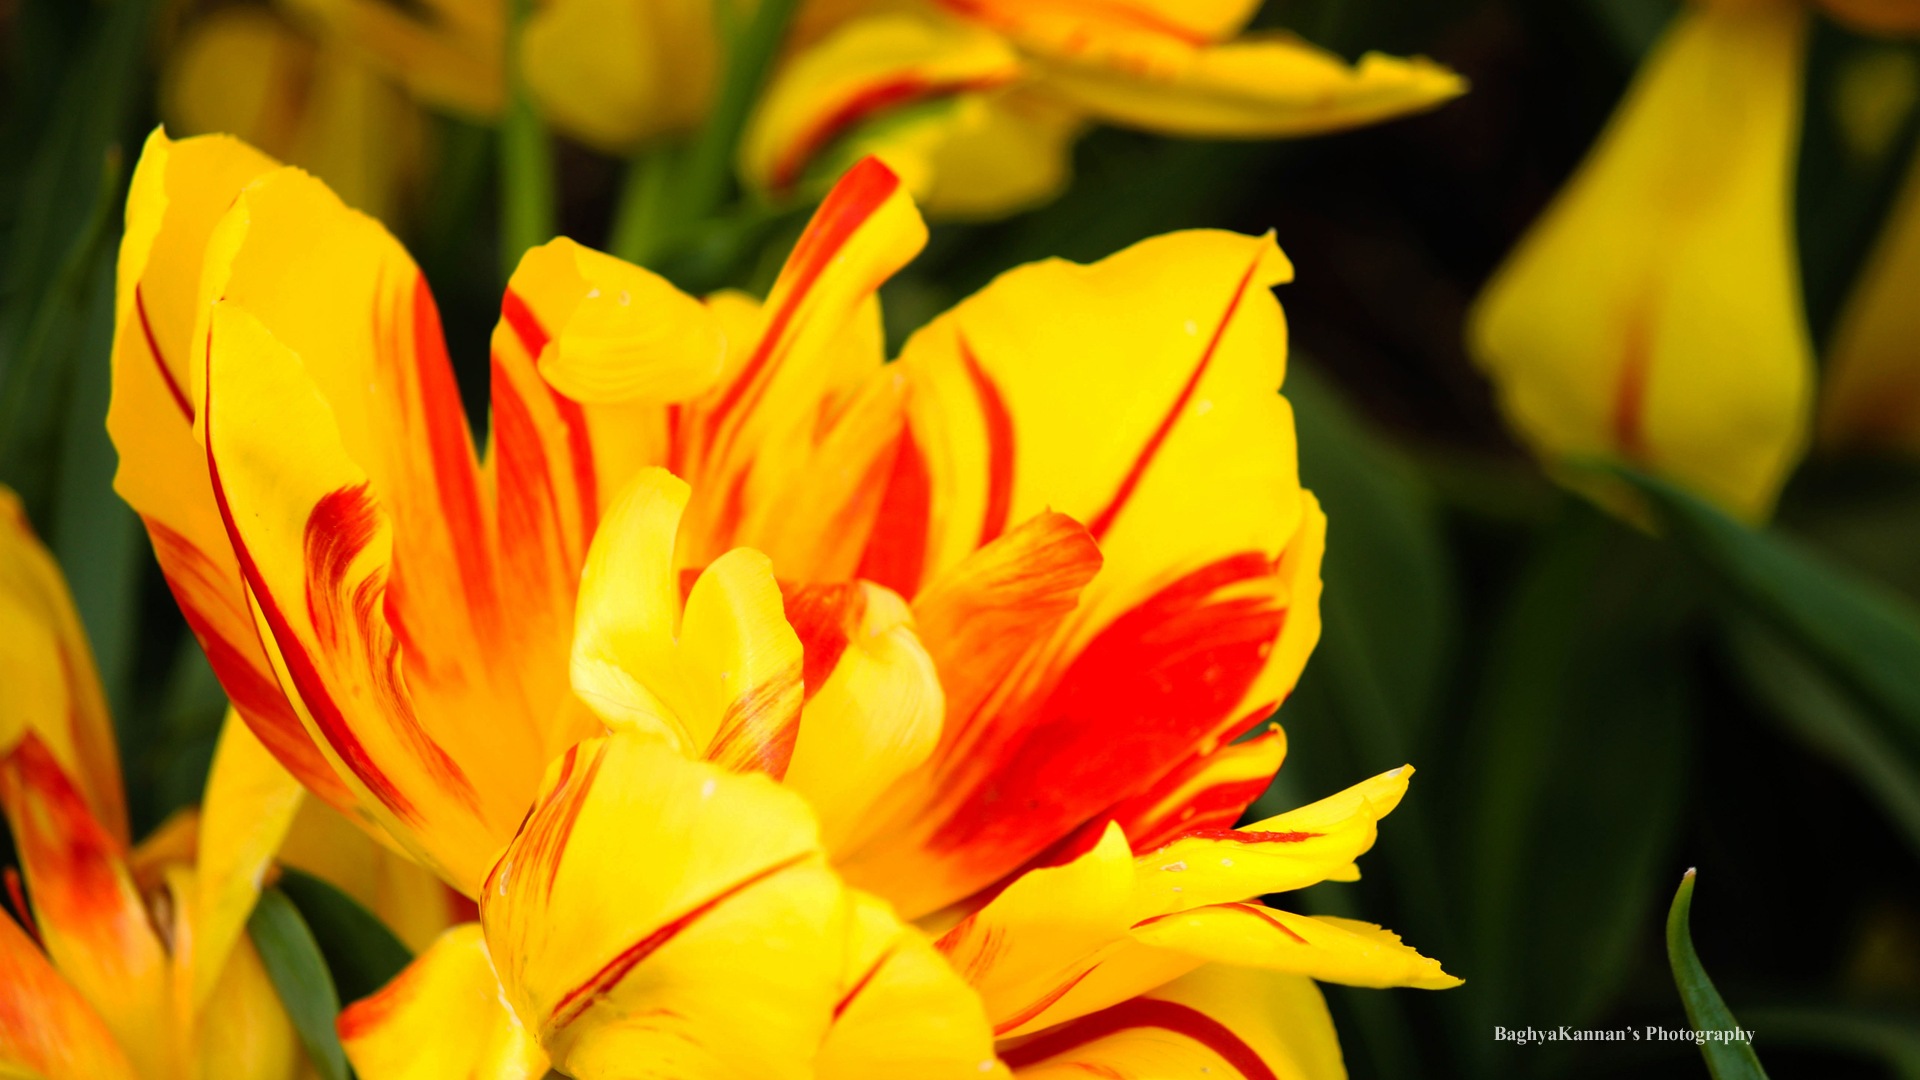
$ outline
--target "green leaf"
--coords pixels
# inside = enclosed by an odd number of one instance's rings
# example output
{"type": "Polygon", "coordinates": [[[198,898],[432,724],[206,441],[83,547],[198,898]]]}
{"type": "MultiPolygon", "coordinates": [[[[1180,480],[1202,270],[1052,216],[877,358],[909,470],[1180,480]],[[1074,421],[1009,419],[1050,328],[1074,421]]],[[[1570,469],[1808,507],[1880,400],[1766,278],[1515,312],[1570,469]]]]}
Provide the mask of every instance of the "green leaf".
{"type": "MultiPolygon", "coordinates": [[[[1652,925],[1664,892],[1658,868],[1676,836],[1692,725],[1684,647],[1698,604],[1670,553],[1575,499],[1565,499],[1561,523],[1534,540],[1532,561],[1520,575],[1490,638],[1482,683],[1456,747],[1464,772],[1448,782],[1460,860],[1471,948],[1450,963],[1468,982],[1455,996],[1470,1016],[1463,1028],[1479,1033],[1494,1024],[1579,1025],[1598,1018],[1625,984],[1636,936],[1652,925]]],[[[1555,1073],[1560,1044],[1501,1061],[1508,1049],[1478,1038],[1465,1046],[1482,1071],[1555,1073]]]]}
{"type": "Polygon", "coordinates": [[[1761,708],[1785,725],[1794,736],[1841,768],[1853,774],[1920,853],[1920,762],[1888,736],[1884,726],[1841,690],[1820,669],[1776,635],[1750,618],[1735,616],[1726,625],[1724,645],[1737,672],[1744,676],[1761,708]]]}
{"type": "MultiPolygon", "coordinates": [[[[1669,911],[1666,934],[1669,960],[1689,1021],[1696,1032],[1738,1033],[1743,1030],[1727,1007],[1702,966],[1693,946],[1690,931],[1690,911],[1696,879],[1696,872],[1690,869],[1684,876],[1669,911]]],[[[1717,1080],[1765,1080],[1766,1074],[1748,1040],[1704,1040],[1700,1045],[1710,1073],[1717,1080]]]]}
{"type": "Polygon", "coordinates": [[[317,942],[293,902],[278,888],[267,888],[262,894],[248,922],[249,933],[309,1058],[323,1080],[347,1080],[349,1073],[344,1052],[334,1026],[340,1007],[335,986],[317,942]]]}
{"type": "Polygon", "coordinates": [[[341,999],[350,1002],[369,996],[395,977],[413,958],[413,954],[380,919],[330,882],[291,868],[284,868],[278,886],[299,910],[316,941],[337,984],[341,999]]]}
{"type": "Polygon", "coordinates": [[[1898,1080],[1920,1080],[1920,1019],[1912,1015],[1841,1006],[1778,1006],[1744,1010],[1755,1031],[1764,1031],[1769,1044],[1787,1045],[1830,1051],[1881,1063],[1898,1080]]]}
{"type": "MultiPolygon", "coordinates": [[[[1877,738],[1911,761],[1920,761],[1920,653],[1920,613],[1896,595],[1837,566],[1820,555],[1775,532],[1747,527],[1673,484],[1627,470],[1615,470],[1647,496],[1666,531],[1704,567],[1719,584],[1734,613],[1754,619],[1805,658],[1861,707],[1861,715],[1877,729],[1877,738]]],[[[1877,779],[1862,773],[1862,779],[1884,799],[1884,790],[1877,779]]],[[[1844,759],[1858,767],[1859,756],[1844,759]]]]}

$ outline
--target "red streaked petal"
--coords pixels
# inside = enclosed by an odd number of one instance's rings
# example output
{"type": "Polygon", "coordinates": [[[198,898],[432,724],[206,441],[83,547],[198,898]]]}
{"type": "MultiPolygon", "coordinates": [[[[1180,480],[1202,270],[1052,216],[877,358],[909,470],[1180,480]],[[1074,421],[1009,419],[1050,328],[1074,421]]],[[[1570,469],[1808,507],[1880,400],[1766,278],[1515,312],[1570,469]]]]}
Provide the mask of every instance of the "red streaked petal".
{"type": "Polygon", "coordinates": [[[142,1068],[157,1068],[168,1050],[160,1036],[168,1020],[170,963],[127,868],[123,847],[94,819],[82,795],[38,737],[30,733],[0,760],[0,799],[18,851],[39,934],[60,974],[91,1006],[142,1068]]]}
{"type": "Polygon", "coordinates": [[[30,1077],[83,1077],[89,1080],[134,1080],[138,1075],[119,1048],[112,1033],[85,999],[57,973],[32,940],[5,914],[0,914],[0,1073],[21,1069],[30,1077]]]}

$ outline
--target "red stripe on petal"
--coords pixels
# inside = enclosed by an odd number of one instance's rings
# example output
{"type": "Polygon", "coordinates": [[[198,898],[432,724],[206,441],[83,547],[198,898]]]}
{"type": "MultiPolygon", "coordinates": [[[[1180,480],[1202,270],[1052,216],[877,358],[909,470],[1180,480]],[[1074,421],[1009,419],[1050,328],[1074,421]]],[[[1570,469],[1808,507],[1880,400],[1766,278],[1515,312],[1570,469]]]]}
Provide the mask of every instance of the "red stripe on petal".
{"type": "Polygon", "coordinates": [[[1185,411],[1210,365],[1226,332],[1251,285],[1264,257],[1263,249],[1244,272],[1199,359],[1172,405],[1142,448],[1105,508],[1088,523],[1088,530],[1096,540],[1102,539],[1130,498],[1180,417],[1185,411]]]}
{"type": "Polygon", "coordinates": [[[994,1025],[994,1035],[999,1036],[1016,1029],[1037,1018],[1088,977],[1099,965],[1095,964],[1054,988],[1035,1001],[1006,1019],[994,1025]]]}
{"type": "Polygon", "coordinates": [[[741,405],[750,408],[763,390],[775,349],[783,343],[789,326],[816,283],[855,234],[899,189],[900,179],[875,157],[862,159],[840,179],[821,204],[795,246],[780,276],[792,282],[779,307],[772,312],[765,330],[740,374],[708,414],[709,433],[715,431],[741,405]]]}
{"type": "Polygon", "coordinates": [[[768,185],[776,192],[784,192],[797,182],[809,161],[836,138],[872,115],[937,96],[992,89],[1010,82],[1015,73],[951,80],[930,80],[914,75],[905,75],[863,88],[816,121],[785,150],[769,171],[768,185]]]}
{"type": "Polygon", "coordinates": [[[501,314],[532,361],[537,361],[551,339],[532,310],[513,289],[507,288],[503,294],[501,314]]]}
{"type": "Polygon", "coordinates": [[[1272,577],[1276,564],[1260,552],[1247,552],[1217,560],[1178,579],[1114,620],[1087,643],[1045,698],[1015,717],[994,717],[994,732],[972,753],[990,764],[957,812],[932,835],[932,846],[993,868],[993,877],[1015,868],[1119,801],[1155,783],[1178,762],[1240,720],[1239,705],[1263,668],[1286,614],[1269,592],[1221,597],[1221,591],[1272,577]]]}
{"type": "Polygon", "coordinates": [[[1262,1060],[1257,1052],[1222,1023],[1187,1005],[1148,998],[1137,998],[1070,1022],[999,1054],[1007,1066],[1017,1069],[1063,1055],[1109,1035],[1136,1028],[1149,1028],[1167,1031],[1189,1038],[1221,1057],[1246,1080],[1279,1080],[1273,1070],[1262,1060]]]}
{"type": "Polygon", "coordinates": [[[413,353],[435,485],[469,609],[484,626],[497,629],[502,623],[493,571],[485,544],[489,532],[479,485],[479,472],[471,435],[447,351],[437,307],[424,276],[416,275],[413,296],[413,353]]]}
{"type": "Polygon", "coordinates": [[[135,308],[147,347],[166,388],[184,418],[191,424],[193,417],[192,406],[167,363],[150,323],[141,288],[136,283],[135,292],[135,308]]]}
{"type": "Polygon", "coordinates": [[[854,1001],[868,986],[894,954],[894,949],[890,947],[881,953],[879,957],[844,996],[837,1002],[832,1011],[832,1021],[838,1022],[854,1001]]]}
{"type": "Polygon", "coordinates": [[[798,585],[781,582],[784,615],[802,644],[804,697],[810,700],[831,676],[849,644],[848,625],[857,625],[864,610],[864,591],[856,584],[798,585]]]}
{"type": "Polygon", "coordinates": [[[1006,527],[1011,507],[1015,462],[1014,429],[1009,412],[997,385],[984,370],[964,337],[958,336],[958,350],[979,400],[988,446],[987,472],[988,480],[987,502],[978,544],[983,546],[1000,536],[1006,527]]]}
{"type": "Polygon", "coordinates": [[[909,427],[900,434],[873,529],[856,571],[856,576],[887,587],[904,597],[911,598],[918,593],[924,573],[931,505],[931,479],[926,459],[909,427]]]}
{"type": "Polygon", "coordinates": [[[811,852],[796,855],[757,872],[716,894],[700,904],[661,926],[622,951],[593,975],[562,997],[554,1009],[551,1025],[555,1027],[571,1024],[598,1000],[610,992],[640,964],[717,907],[754,886],[802,863],[813,857],[811,852]]]}

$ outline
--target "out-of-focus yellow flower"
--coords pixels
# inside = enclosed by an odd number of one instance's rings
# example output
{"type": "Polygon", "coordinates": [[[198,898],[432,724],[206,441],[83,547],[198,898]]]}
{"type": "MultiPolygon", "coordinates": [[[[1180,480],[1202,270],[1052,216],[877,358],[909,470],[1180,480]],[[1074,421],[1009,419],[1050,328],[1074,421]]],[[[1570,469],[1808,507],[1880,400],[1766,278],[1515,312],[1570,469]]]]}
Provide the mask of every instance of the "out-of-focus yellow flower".
{"type": "Polygon", "coordinates": [[[434,0],[409,8],[371,0],[285,0],[220,7],[192,20],[167,60],[160,105],[168,124],[182,134],[231,133],[323,178],[352,205],[391,222],[419,192],[430,143],[426,108],[487,120],[497,115],[503,103],[504,0],[434,0]]]}
{"type": "Polygon", "coordinates": [[[1760,0],[1750,3],[1701,3],[1682,13],[1648,58],[1588,159],[1495,275],[1473,311],[1468,340],[1517,432],[1548,462],[1588,456],[1621,460],[1675,480],[1747,519],[1765,518],[1805,443],[1811,407],[1812,355],[1802,308],[1792,222],[1792,183],[1807,13],[1792,0],[1760,0]]]}
{"type": "Polygon", "coordinates": [[[1045,199],[1065,185],[1071,142],[1094,121],[1174,135],[1237,138],[1296,137],[1355,127],[1431,108],[1463,92],[1464,82],[1450,70],[1422,58],[1404,60],[1370,52],[1356,66],[1288,34],[1239,34],[1259,5],[1243,0],[1195,5],[1149,0],[1088,4],[1072,0],[932,0],[920,5],[891,2],[812,5],[831,12],[803,12],[802,30],[821,39],[803,46],[775,78],[742,146],[742,175],[756,189],[785,193],[808,172],[835,177],[862,154],[876,153],[902,174],[930,212],[954,216],[1000,215],[1045,199]]]}
{"type": "MultiPolygon", "coordinates": [[[[8,876],[7,891],[19,923],[0,913],[0,1074],[40,1077],[132,1078],[225,1077],[293,1080],[303,1061],[289,1021],[243,928],[263,881],[303,802],[304,791],[237,719],[224,727],[200,810],[181,812],[130,850],[117,755],[93,662],[59,570],[31,533],[12,493],[0,487],[0,725],[0,801],[25,878],[8,876]]],[[[394,874],[442,903],[430,937],[455,915],[440,883],[409,867],[394,874]]],[[[371,856],[365,836],[354,836],[346,851],[371,856]]]]}
{"type": "MultiPolygon", "coordinates": [[[[801,5],[785,57],[758,106],[740,153],[742,177],[760,192],[786,193],[807,176],[824,185],[869,152],[886,159],[930,212],[958,217],[1002,214],[1042,200],[1065,186],[1071,142],[1094,120],[1177,135],[1255,138],[1298,136],[1342,129],[1427,109],[1461,93],[1463,81],[1436,63],[1368,54],[1357,66],[1287,35],[1237,35],[1258,5],[1240,1],[1202,5],[1126,0],[1095,5],[1061,0],[1002,3],[971,0],[817,0],[801,5]]],[[[703,120],[713,95],[718,52],[714,1],[553,0],[529,24],[524,60],[530,87],[550,117],[571,133],[608,151],[628,152],[650,138],[691,130],[703,120]]],[[[752,5],[740,2],[730,17],[744,20],[752,5]]]]}
{"type": "Polygon", "coordinates": [[[1154,239],[1093,266],[1046,262],[1014,271],[916,336],[897,365],[883,363],[875,290],[924,244],[925,228],[897,177],[875,161],[856,166],[822,205],[763,306],[731,293],[696,302],[644,271],[560,240],[529,252],[512,280],[494,336],[493,431],[485,458],[473,452],[425,284],[396,242],[317,183],[229,141],[154,136],[136,174],[123,253],[111,431],[123,455],[117,485],[144,517],[175,593],[247,722],[315,790],[481,900],[484,938],[458,930],[342,1026],[365,1075],[429,1075],[483,1066],[498,1075],[611,1075],[634,1055],[736,1074],[911,1075],[1119,1059],[1147,1028],[1181,1033],[1170,1053],[1251,1076],[1337,1069],[1338,1052],[1310,976],[1375,985],[1449,985],[1453,980],[1376,928],[1269,912],[1249,898],[1351,873],[1405,783],[1405,770],[1244,832],[1226,830],[1279,764],[1278,734],[1231,743],[1289,691],[1315,639],[1323,518],[1295,475],[1282,315],[1268,288],[1290,272],[1271,239],[1203,231],[1154,239]],[[1284,1016],[1219,1000],[1249,980],[1291,1008],[1284,1016]],[[1214,974],[1219,959],[1256,972],[1214,974]]]}
{"type": "Polygon", "coordinates": [[[1920,159],[1912,164],[1876,245],[1868,257],[1836,325],[1828,349],[1819,431],[1822,443],[1833,448],[1866,448],[1920,453],[1920,312],[1912,301],[1920,287],[1920,159]]]}

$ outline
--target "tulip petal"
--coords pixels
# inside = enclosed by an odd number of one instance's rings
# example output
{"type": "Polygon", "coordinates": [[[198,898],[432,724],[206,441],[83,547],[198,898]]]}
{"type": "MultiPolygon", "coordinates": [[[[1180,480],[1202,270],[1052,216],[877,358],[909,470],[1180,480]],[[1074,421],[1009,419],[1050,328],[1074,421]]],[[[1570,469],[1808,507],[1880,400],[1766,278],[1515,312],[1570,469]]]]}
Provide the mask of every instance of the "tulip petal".
{"type": "Polygon", "coordinates": [[[819,819],[825,848],[836,854],[852,850],[887,822],[873,809],[893,782],[925,761],[941,737],[943,693],[934,664],[915,633],[913,616],[898,595],[866,581],[845,584],[784,587],[785,615],[802,643],[805,704],[785,784],[805,797],[819,819]]]}
{"type": "Polygon", "coordinates": [[[289,6],[319,26],[329,38],[349,44],[361,57],[423,101],[478,119],[492,118],[501,110],[505,99],[504,57],[506,38],[506,12],[500,5],[462,0],[427,0],[401,8],[376,0],[291,0],[289,6]]]}
{"type": "Polygon", "coordinates": [[[544,113],[558,128],[603,150],[625,153],[647,138],[666,133],[692,130],[705,118],[713,93],[720,56],[712,0],[655,0],[639,4],[623,0],[555,0],[538,8],[526,23],[522,59],[528,87],[544,113]]]}
{"type": "Polygon", "coordinates": [[[548,1074],[549,1060],[504,1000],[480,924],[468,923],[449,929],[382,990],[342,1010],[337,1025],[343,1047],[357,1075],[366,1080],[440,1080],[457,1077],[472,1080],[535,1080],[548,1074]]]}
{"type": "Polygon", "coordinates": [[[1124,836],[1117,827],[1110,827],[1093,849],[1068,864],[1028,872],[940,938],[938,948],[982,998],[997,1034],[1015,1030],[1042,1013],[1087,974],[1103,953],[1125,941],[1133,862],[1124,836]]]}
{"type": "Polygon", "coordinates": [[[537,287],[556,302],[542,304],[545,325],[553,328],[552,340],[538,358],[540,373],[558,393],[583,403],[616,403],[638,399],[660,402],[681,401],[709,388],[721,372],[724,341],[707,308],[652,272],[561,238],[528,252],[515,276],[523,284],[535,277],[543,279],[537,287]]]}
{"type": "Polygon", "coordinates": [[[977,995],[918,931],[900,923],[883,901],[852,891],[845,988],[833,1011],[833,1024],[815,1062],[818,1075],[836,1080],[887,1080],[909,1076],[922,1080],[968,1080],[1009,1075],[994,1057],[992,1032],[977,995]]]}
{"type": "Polygon", "coordinates": [[[1290,35],[1256,36],[1190,50],[1174,49],[1139,67],[1111,57],[1066,56],[1046,67],[1044,87],[1101,120],[1168,134],[1196,137],[1301,137],[1355,128],[1431,109],[1466,92],[1465,81],[1451,70],[1424,57],[1400,58],[1369,51],[1356,64],[1290,35]]]}
{"type": "Polygon", "coordinates": [[[1197,830],[1231,828],[1248,806],[1264,793],[1279,770],[1286,753],[1286,738],[1277,724],[1261,735],[1225,746],[1209,754],[1197,754],[1150,788],[1113,808],[1112,816],[1137,848],[1150,851],[1183,834],[1197,830]]]}
{"type": "Polygon", "coordinates": [[[900,13],[886,13],[851,21],[782,66],[763,97],[741,143],[741,170],[746,181],[762,190],[785,193],[793,189],[816,159],[842,136],[881,114],[949,96],[1003,86],[1020,76],[1019,58],[997,35],[962,21],[900,13]]]}
{"type": "Polygon", "coordinates": [[[1920,331],[1920,311],[1907,301],[1920,287],[1920,158],[1915,158],[1872,253],[1861,270],[1833,331],[1820,400],[1820,439],[1832,447],[1890,447],[1910,453],[1920,452],[1920,364],[1915,364],[1912,345],[1920,331]]]}
{"type": "MultiPolygon", "coordinates": [[[[395,529],[340,443],[336,418],[307,376],[308,368],[243,308],[220,302],[209,327],[209,370],[202,414],[212,486],[259,615],[260,635],[305,721],[341,774],[350,776],[366,813],[407,849],[470,894],[531,791],[511,762],[491,755],[455,758],[442,741],[453,729],[429,730],[384,599],[397,585],[391,573],[395,529]],[[494,766],[478,783],[471,771],[477,764],[494,766]]],[[[462,718],[470,742],[481,728],[494,746],[524,752],[501,727],[474,724],[471,715],[462,718]]]]}
{"type": "Polygon", "coordinates": [[[803,649],[784,616],[781,593],[764,556],[743,548],[727,553],[701,573],[686,601],[683,618],[674,566],[674,538],[687,497],[687,486],[661,469],[644,470],[608,513],[594,540],[582,580],[573,665],[575,691],[609,724],[668,736],[688,754],[707,756],[729,767],[762,770],[777,778],[784,775],[797,737],[803,693],[803,649]]]}
{"type": "Polygon", "coordinates": [[[1391,812],[1404,794],[1413,770],[1405,765],[1310,805],[1232,830],[1203,830],[1190,833],[1136,859],[1137,873],[1132,912],[1135,921],[1209,904],[1228,903],[1273,893],[1293,890],[1333,878],[1371,848],[1377,836],[1377,822],[1391,812]]]}
{"type": "Polygon", "coordinates": [[[1158,990],[1041,1033],[1002,1052],[1020,1080],[1064,1080],[1092,1075],[1128,1080],[1152,1080],[1165,1076],[1200,1075],[1236,1080],[1341,1080],[1346,1076],[1337,1037],[1319,989],[1305,977],[1217,966],[1206,967],[1158,990]]]}
{"type": "Polygon", "coordinates": [[[356,50],[338,43],[316,42],[266,6],[220,7],[193,18],[169,56],[162,84],[161,111],[169,129],[189,135],[226,133],[323,179],[350,205],[388,221],[410,207],[425,172],[428,134],[426,118],[400,88],[368,65],[356,50]]]}
{"type": "Polygon", "coordinates": [[[663,738],[623,732],[581,743],[554,762],[536,806],[490,876],[480,904],[488,945],[509,1001],[551,1054],[556,1068],[580,1078],[633,1075],[619,1064],[645,1061],[657,1075],[806,1076],[842,989],[844,890],[823,863],[816,828],[801,798],[762,776],[738,774],[684,758],[663,738]]]}
{"type": "Polygon", "coordinates": [[[191,956],[192,1003],[196,1011],[207,1002],[222,977],[259,894],[264,877],[303,802],[304,789],[273,757],[230,709],[218,741],[199,816],[191,956]]]}
{"type": "Polygon", "coordinates": [[[157,1075],[168,1051],[171,964],[126,867],[124,847],[93,818],[80,792],[36,735],[29,733],[0,760],[0,802],[14,838],[40,938],[62,977],[89,1003],[144,1074],[157,1075]]]}
{"type": "Polygon", "coordinates": [[[277,855],[280,864],[321,879],[348,895],[382,922],[414,953],[424,952],[440,934],[453,925],[476,918],[473,902],[447,885],[435,872],[379,841],[348,818],[314,799],[302,801],[277,855]]]}
{"type": "Polygon", "coordinates": [[[21,1069],[28,1078],[81,1077],[102,1080],[135,1080],[139,1077],[116,1043],[113,1034],[83,996],[65,981],[33,942],[8,915],[0,911],[0,1074],[13,1075],[21,1069]]]}
{"type": "MultiPolygon", "coordinates": [[[[1143,791],[1192,753],[1211,750],[1266,715],[1291,687],[1316,637],[1322,521],[1316,504],[1298,488],[1288,405],[1272,391],[1282,378],[1286,343],[1280,309],[1264,289],[1291,272],[1270,239],[1192,231],[1149,240],[1090,267],[1051,261],[1016,269],[913,336],[897,366],[912,379],[913,444],[923,452],[921,525],[875,532],[875,542],[904,549],[874,561],[925,572],[881,582],[908,594],[937,587],[940,576],[1013,523],[1050,507],[1085,522],[1105,562],[1056,633],[1026,654],[1019,686],[967,688],[943,670],[950,701],[995,695],[990,712],[972,720],[957,706],[950,724],[976,725],[981,734],[918,842],[940,869],[928,887],[933,908],[992,884],[1112,806],[1143,791]],[[1135,361],[1115,370],[1107,359],[1123,352],[1135,361]]],[[[926,909],[890,894],[910,914],[926,909]]]]}
{"type": "Polygon", "coordinates": [[[204,451],[195,436],[191,365],[203,254],[215,225],[247,184],[275,168],[275,163],[237,140],[217,135],[174,142],[158,129],[148,139],[132,181],[119,262],[111,401],[106,425],[120,456],[114,488],[143,519],[172,593],[230,699],[263,742],[311,791],[338,808],[353,800],[288,703],[258,639],[241,575],[208,485],[204,451]]]}
{"type": "Polygon", "coordinates": [[[0,750],[9,749],[31,730],[82,792],[93,817],[123,845],[128,839],[126,809],[114,735],[91,650],[60,567],[34,534],[17,497],[11,490],[0,486],[0,750]]]}
{"type": "Polygon", "coordinates": [[[1701,4],[1682,10],[1651,54],[1587,160],[1489,283],[1470,318],[1469,345],[1493,381],[1510,422],[1544,459],[1609,457],[1664,474],[1748,520],[1765,519],[1807,436],[1813,362],[1798,278],[1792,197],[1807,16],[1801,4],[1701,4]]]}
{"type": "Polygon", "coordinates": [[[1245,902],[1202,907],[1150,919],[1133,929],[1133,938],[1144,946],[1181,952],[1215,963],[1255,967],[1311,977],[1320,981],[1374,988],[1405,987],[1448,989],[1462,982],[1442,971],[1439,964],[1402,944],[1397,936],[1372,924],[1328,917],[1309,917],[1245,902]]]}

